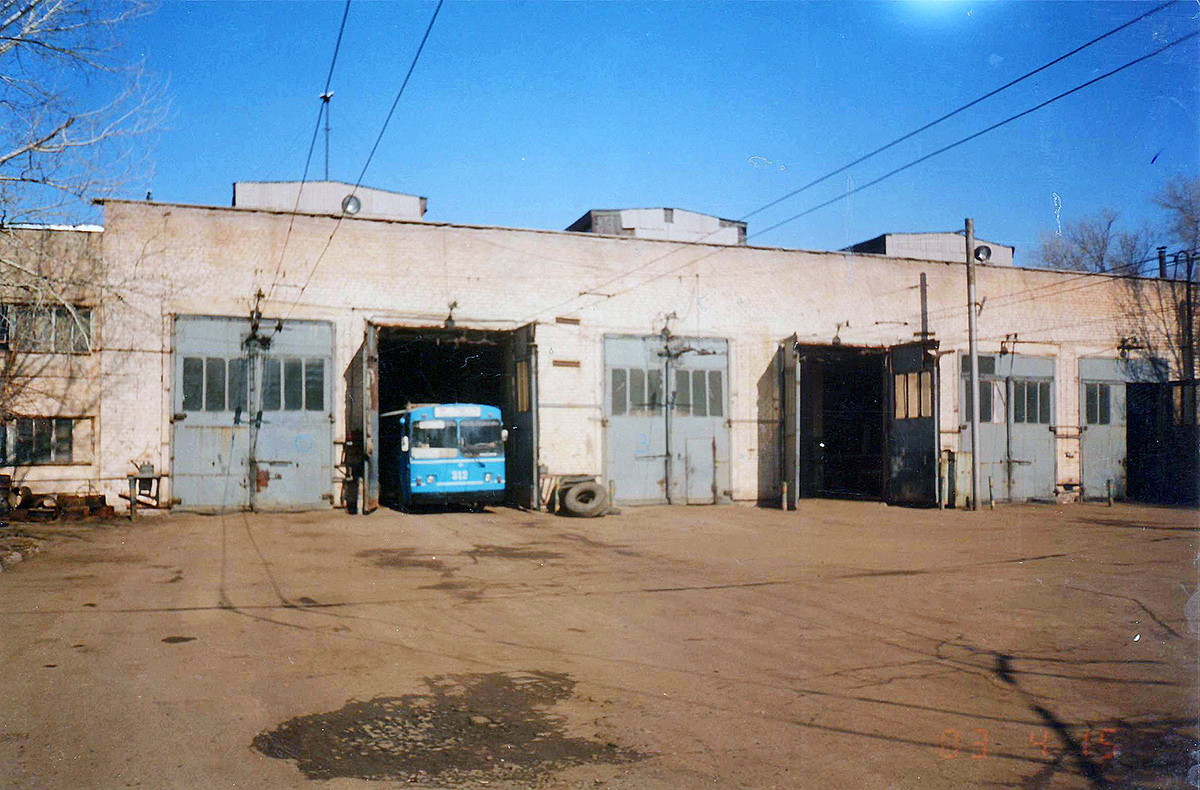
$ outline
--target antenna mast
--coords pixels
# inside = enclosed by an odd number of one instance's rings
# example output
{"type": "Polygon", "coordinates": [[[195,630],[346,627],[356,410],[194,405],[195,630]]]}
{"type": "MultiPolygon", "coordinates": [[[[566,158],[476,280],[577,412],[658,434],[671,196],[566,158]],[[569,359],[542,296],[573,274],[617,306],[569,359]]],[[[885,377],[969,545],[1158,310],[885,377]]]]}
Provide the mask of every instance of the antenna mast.
{"type": "Polygon", "coordinates": [[[335,92],[327,91],[319,96],[323,103],[323,110],[325,118],[325,173],[324,180],[329,181],[329,151],[330,129],[330,101],[335,92]]]}

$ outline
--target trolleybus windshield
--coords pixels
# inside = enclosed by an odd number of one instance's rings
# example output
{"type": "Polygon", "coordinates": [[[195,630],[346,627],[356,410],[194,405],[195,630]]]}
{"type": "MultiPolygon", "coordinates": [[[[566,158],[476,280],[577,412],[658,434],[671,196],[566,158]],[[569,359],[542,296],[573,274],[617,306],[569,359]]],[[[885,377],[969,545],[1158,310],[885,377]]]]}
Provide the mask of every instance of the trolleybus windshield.
{"type": "Polygon", "coordinates": [[[417,421],[413,428],[411,457],[415,459],[452,458],[457,456],[457,427],[453,420],[431,419],[417,421]]]}
{"type": "Polygon", "coordinates": [[[501,421],[494,419],[462,419],[459,424],[459,443],[462,454],[468,456],[499,455],[502,451],[501,421]]]}

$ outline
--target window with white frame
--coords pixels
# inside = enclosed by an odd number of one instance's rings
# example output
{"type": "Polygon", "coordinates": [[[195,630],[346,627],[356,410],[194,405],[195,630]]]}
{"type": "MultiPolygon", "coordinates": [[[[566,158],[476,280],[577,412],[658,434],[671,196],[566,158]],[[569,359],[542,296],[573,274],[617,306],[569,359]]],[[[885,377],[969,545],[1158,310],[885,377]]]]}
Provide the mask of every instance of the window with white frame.
{"type": "Polygon", "coordinates": [[[14,416],[4,420],[0,427],[0,455],[5,466],[24,466],[85,464],[92,462],[92,419],[88,417],[77,418],[65,417],[14,416]]]}
{"type": "Polygon", "coordinates": [[[2,333],[11,349],[19,351],[42,353],[86,354],[91,350],[92,319],[91,308],[79,306],[68,307],[61,305],[7,304],[0,309],[0,321],[3,325],[2,333]]]}

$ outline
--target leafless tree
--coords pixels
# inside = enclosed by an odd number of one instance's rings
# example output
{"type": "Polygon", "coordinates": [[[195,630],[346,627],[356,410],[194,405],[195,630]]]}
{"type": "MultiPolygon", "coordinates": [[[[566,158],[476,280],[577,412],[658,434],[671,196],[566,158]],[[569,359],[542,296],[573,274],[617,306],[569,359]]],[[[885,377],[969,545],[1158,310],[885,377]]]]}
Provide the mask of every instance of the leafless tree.
{"type": "Polygon", "coordinates": [[[129,186],[149,173],[149,160],[143,148],[148,134],[161,126],[168,107],[163,86],[150,80],[141,65],[121,59],[119,33],[124,25],[149,11],[143,0],[0,0],[0,226],[29,221],[77,220],[91,211],[90,200],[129,186]]]}
{"type": "Polygon", "coordinates": [[[1167,227],[1172,239],[1186,249],[1193,251],[1200,249],[1200,177],[1189,177],[1177,175],[1166,182],[1155,197],[1154,202],[1167,213],[1167,227]]]}
{"type": "Polygon", "coordinates": [[[1043,234],[1037,256],[1042,265],[1058,269],[1117,274],[1123,277],[1123,287],[1119,296],[1121,347],[1126,352],[1167,362],[1167,368],[1151,367],[1160,377],[1189,375],[1185,369],[1196,345],[1195,326],[1191,340],[1187,338],[1184,317],[1186,310],[1186,269],[1176,266],[1174,252],[1178,250],[1194,254],[1200,241],[1200,179],[1177,176],[1167,181],[1153,199],[1165,213],[1162,229],[1156,232],[1145,226],[1130,231],[1118,228],[1118,213],[1110,209],[1065,225],[1061,233],[1043,234]],[[1172,241],[1176,247],[1168,253],[1166,277],[1159,277],[1159,262],[1154,248],[1172,241]]]}
{"type": "Polygon", "coordinates": [[[1101,273],[1105,272],[1138,273],[1139,267],[1148,261],[1153,249],[1153,234],[1145,227],[1130,231],[1119,230],[1116,226],[1119,215],[1111,209],[1103,209],[1094,216],[1067,223],[1061,233],[1043,233],[1037,255],[1040,264],[1049,268],[1101,273]]]}

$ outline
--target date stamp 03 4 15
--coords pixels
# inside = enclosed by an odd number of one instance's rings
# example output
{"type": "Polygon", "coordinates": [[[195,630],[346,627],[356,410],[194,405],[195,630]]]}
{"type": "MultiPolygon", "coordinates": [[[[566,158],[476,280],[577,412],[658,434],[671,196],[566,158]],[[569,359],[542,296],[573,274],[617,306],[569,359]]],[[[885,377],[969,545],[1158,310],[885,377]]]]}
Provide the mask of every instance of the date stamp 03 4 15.
{"type": "MultiPolygon", "coordinates": [[[[990,744],[988,730],[976,728],[964,734],[955,729],[944,729],[939,736],[938,757],[943,760],[957,759],[961,754],[972,759],[982,759],[988,757],[990,744]]],[[[1084,730],[1080,745],[1082,755],[1103,762],[1114,758],[1117,754],[1117,747],[1111,739],[1118,731],[1114,728],[1090,729],[1084,730]]],[[[1040,737],[1032,729],[1028,735],[1028,744],[1031,749],[1040,750],[1042,758],[1049,758],[1056,743],[1048,730],[1041,730],[1040,737]]]]}

